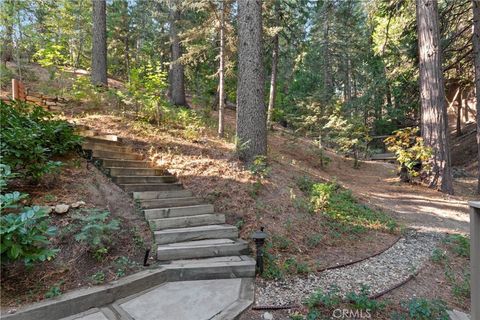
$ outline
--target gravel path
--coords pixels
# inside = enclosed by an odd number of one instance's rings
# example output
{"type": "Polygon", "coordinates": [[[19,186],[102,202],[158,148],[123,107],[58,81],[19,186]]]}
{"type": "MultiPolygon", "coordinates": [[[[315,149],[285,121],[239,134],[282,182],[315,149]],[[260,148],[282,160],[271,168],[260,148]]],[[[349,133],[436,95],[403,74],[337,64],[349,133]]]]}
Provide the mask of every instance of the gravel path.
{"type": "Polygon", "coordinates": [[[307,277],[301,277],[297,276],[278,281],[267,281],[261,280],[257,282],[256,291],[256,306],[273,305],[277,306],[300,303],[313,292],[319,289],[326,291],[335,286],[339,289],[340,293],[345,293],[359,290],[362,284],[368,286],[372,294],[379,293],[401,282],[417,271],[431,255],[441,237],[437,234],[431,233],[423,233],[410,231],[392,247],[380,255],[343,268],[328,270],[319,274],[311,274],[307,277]]]}

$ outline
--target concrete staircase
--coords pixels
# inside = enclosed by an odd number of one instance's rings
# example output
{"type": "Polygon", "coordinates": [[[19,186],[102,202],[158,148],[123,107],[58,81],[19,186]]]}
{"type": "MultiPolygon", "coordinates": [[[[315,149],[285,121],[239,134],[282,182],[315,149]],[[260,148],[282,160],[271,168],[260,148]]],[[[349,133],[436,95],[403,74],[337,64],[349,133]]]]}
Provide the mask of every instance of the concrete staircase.
{"type": "Polygon", "coordinates": [[[176,270],[180,269],[189,275],[206,274],[209,279],[224,278],[242,278],[255,276],[255,260],[248,256],[250,252],[247,242],[238,238],[238,231],[236,227],[225,223],[225,215],[221,213],[216,213],[213,206],[196,197],[179,183],[175,176],[164,170],[155,167],[140,154],[124,144],[121,138],[111,135],[93,134],[87,130],[83,130],[85,138],[82,147],[87,157],[119,186],[136,200],[154,235],[156,247],[156,259],[163,265],[176,270]]]}

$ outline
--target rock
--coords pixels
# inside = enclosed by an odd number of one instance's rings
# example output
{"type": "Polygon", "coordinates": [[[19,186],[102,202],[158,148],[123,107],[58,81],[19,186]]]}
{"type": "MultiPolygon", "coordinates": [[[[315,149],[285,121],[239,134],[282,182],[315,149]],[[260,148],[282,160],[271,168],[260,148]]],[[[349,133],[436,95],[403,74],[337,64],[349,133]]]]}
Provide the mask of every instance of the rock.
{"type": "Polygon", "coordinates": [[[263,319],[268,320],[273,320],[273,315],[271,313],[267,312],[266,311],[263,315],[263,319]]]}
{"type": "Polygon", "coordinates": [[[62,214],[66,213],[69,210],[70,206],[65,204],[59,204],[57,205],[56,205],[54,209],[55,213],[62,214]]]}
{"type": "Polygon", "coordinates": [[[80,206],[84,206],[86,203],[83,201],[78,201],[73,203],[72,203],[70,207],[73,208],[79,208],[80,206]]]}

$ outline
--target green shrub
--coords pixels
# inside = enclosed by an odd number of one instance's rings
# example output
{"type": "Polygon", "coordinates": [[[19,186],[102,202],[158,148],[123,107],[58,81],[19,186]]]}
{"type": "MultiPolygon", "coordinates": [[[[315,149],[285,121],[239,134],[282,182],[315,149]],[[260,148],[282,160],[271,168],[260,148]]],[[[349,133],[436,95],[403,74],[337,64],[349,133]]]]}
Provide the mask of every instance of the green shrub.
{"type": "Polygon", "coordinates": [[[109,244],[113,241],[111,239],[115,231],[119,230],[120,224],[119,220],[113,219],[109,220],[110,213],[107,211],[101,212],[94,210],[96,211],[90,211],[88,215],[76,215],[75,218],[80,221],[81,229],[75,236],[76,240],[87,244],[96,259],[100,260],[104,255],[108,253],[109,244]]]}
{"type": "Polygon", "coordinates": [[[25,265],[29,266],[36,262],[49,260],[53,258],[59,250],[48,248],[50,243],[49,238],[56,234],[56,228],[49,225],[49,218],[47,213],[38,206],[30,207],[24,207],[18,204],[20,200],[25,199],[28,195],[17,192],[0,195],[1,212],[9,211],[10,213],[0,216],[1,256],[2,263],[5,263],[18,260],[23,260],[25,265]]]}
{"type": "Polygon", "coordinates": [[[60,296],[62,293],[60,286],[58,284],[53,286],[45,293],[45,298],[47,299],[52,298],[58,296],[60,296]]]}
{"type": "Polygon", "coordinates": [[[368,207],[359,203],[352,194],[350,190],[343,189],[337,183],[313,183],[304,178],[297,183],[309,197],[310,202],[310,206],[312,213],[322,213],[331,219],[330,223],[334,223],[345,232],[363,232],[367,228],[382,228],[392,231],[397,228],[396,222],[390,217],[383,212],[371,209],[368,207]]]}
{"type": "Polygon", "coordinates": [[[471,256],[470,255],[470,239],[466,236],[465,236],[458,234],[452,234],[447,236],[445,239],[445,242],[453,252],[460,256],[467,257],[471,256]]]}
{"type": "Polygon", "coordinates": [[[81,143],[81,138],[73,133],[73,129],[67,122],[60,120],[53,120],[51,114],[40,107],[21,103],[11,104],[0,102],[0,125],[2,129],[0,132],[0,150],[3,163],[9,166],[13,171],[21,174],[21,176],[31,178],[37,183],[43,175],[53,172],[61,166],[61,162],[52,160],[54,156],[63,155],[72,150],[81,143]]]}
{"type": "Polygon", "coordinates": [[[249,169],[252,173],[255,176],[259,178],[266,178],[269,174],[271,170],[271,169],[268,165],[266,156],[256,156],[253,161],[251,165],[250,163],[249,169]]]}
{"type": "Polygon", "coordinates": [[[429,300],[421,298],[414,298],[406,302],[403,302],[402,305],[408,312],[410,319],[415,320],[448,320],[449,318],[447,312],[446,306],[444,302],[440,300],[429,300]]]}
{"type": "Polygon", "coordinates": [[[362,310],[368,310],[374,312],[385,308],[385,303],[369,298],[370,292],[369,287],[362,285],[360,293],[351,292],[347,293],[346,298],[348,300],[353,304],[354,308],[362,310]]]}
{"type": "Polygon", "coordinates": [[[334,287],[325,293],[324,291],[320,289],[311,294],[304,302],[307,307],[311,309],[317,306],[325,306],[323,307],[331,308],[339,306],[342,301],[338,288],[334,287]]]}

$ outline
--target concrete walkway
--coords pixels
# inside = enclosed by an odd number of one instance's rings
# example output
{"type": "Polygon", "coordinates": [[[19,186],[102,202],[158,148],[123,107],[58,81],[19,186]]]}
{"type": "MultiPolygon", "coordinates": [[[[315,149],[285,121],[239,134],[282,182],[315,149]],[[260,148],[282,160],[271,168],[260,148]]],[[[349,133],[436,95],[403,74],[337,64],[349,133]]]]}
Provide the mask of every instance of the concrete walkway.
{"type": "Polygon", "coordinates": [[[253,279],[249,278],[237,279],[225,279],[190,281],[169,282],[128,297],[118,300],[111,304],[100,308],[93,308],[85,312],[68,317],[62,320],[179,320],[234,319],[253,302],[253,279]]]}

